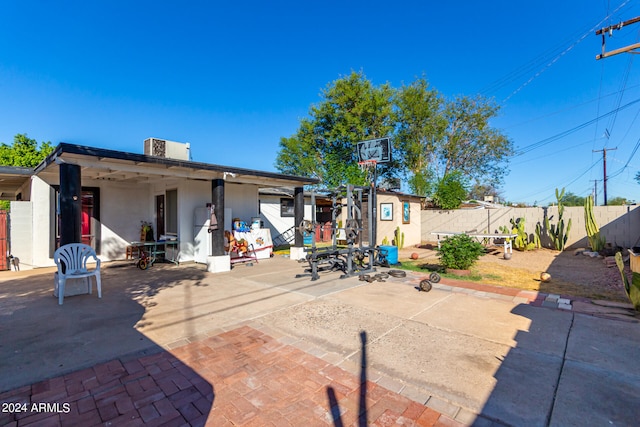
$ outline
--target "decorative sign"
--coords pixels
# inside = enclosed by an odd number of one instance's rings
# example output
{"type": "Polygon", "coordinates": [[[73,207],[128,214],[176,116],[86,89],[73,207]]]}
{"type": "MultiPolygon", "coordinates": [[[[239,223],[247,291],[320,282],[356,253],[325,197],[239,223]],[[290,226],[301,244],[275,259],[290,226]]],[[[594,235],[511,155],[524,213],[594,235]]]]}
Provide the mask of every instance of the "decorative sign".
{"type": "Polygon", "coordinates": [[[377,139],[357,142],[358,160],[360,162],[367,160],[374,160],[378,163],[385,163],[391,161],[391,145],[390,138],[386,137],[377,139]]]}

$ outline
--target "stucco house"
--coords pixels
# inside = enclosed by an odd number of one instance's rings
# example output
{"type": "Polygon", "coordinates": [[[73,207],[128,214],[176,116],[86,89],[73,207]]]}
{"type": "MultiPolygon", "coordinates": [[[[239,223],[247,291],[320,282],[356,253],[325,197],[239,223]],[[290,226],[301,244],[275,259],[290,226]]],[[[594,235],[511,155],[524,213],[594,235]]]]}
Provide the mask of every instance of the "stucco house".
{"type": "MultiPolygon", "coordinates": [[[[59,245],[82,241],[95,248],[101,259],[106,261],[124,259],[127,245],[140,239],[141,223],[151,223],[155,239],[162,237],[177,239],[179,251],[176,255],[179,262],[194,261],[198,250],[203,244],[197,236],[196,210],[211,206],[220,226],[210,234],[207,250],[213,258],[222,257],[221,265],[228,264],[224,257],[224,229],[230,229],[232,217],[248,221],[259,215],[259,188],[288,186],[295,189],[294,215],[302,220],[304,207],[303,186],[316,183],[314,179],[191,161],[188,145],[157,139],[145,140],[145,154],[140,154],[62,143],[36,168],[1,168],[0,175],[2,198],[11,200],[10,253],[19,257],[23,265],[35,267],[53,266],[53,252],[59,245]]],[[[215,261],[210,271],[220,271],[215,261]]],[[[302,236],[295,241],[302,247],[302,236]]]]}

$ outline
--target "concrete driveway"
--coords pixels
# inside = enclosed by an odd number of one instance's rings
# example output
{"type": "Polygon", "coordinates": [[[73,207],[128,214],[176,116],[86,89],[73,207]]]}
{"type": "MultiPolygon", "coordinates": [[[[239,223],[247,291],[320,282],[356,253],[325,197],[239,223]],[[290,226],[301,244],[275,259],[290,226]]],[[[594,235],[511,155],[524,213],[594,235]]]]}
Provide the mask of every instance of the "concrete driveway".
{"type": "Polygon", "coordinates": [[[95,294],[67,297],[61,307],[52,295],[52,271],[0,272],[0,393],[112,360],[150,355],[206,340],[225,332],[248,326],[329,363],[375,383],[441,413],[463,425],[526,425],[536,426],[635,425],[640,417],[640,345],[640,324],[637,317],[607,318],[570,310],[535,307],[536,294],[443,281],[428,293],[416,291],[420,277],[411,273],[405,278],[389,278],[384,282],[367,283],[354,278],[339,279],[339,273],[324,273],[319,281],[295,277],[304,266],[285,258],[278,257],[252,265],[237,265],[231,272],[211,275],[201,265],[156,265],[144,272],[129,263],[110,263],[103,270],[103,297],[100,301],[95,294]]]}

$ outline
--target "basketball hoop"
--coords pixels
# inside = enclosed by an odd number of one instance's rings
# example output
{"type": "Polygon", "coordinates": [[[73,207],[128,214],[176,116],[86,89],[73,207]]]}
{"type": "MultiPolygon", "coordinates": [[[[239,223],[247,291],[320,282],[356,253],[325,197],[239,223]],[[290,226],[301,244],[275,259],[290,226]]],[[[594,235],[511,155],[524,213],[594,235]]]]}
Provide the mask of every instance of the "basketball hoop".
{"type": "Polygon", "coordinates": [[[375,171],[377,164],[377,160],[373,159],[369,159],[367,160],[359,161],[358,164],[361,170],[365,173],[368,180],[372,182],[375,172],[375,171]]]}

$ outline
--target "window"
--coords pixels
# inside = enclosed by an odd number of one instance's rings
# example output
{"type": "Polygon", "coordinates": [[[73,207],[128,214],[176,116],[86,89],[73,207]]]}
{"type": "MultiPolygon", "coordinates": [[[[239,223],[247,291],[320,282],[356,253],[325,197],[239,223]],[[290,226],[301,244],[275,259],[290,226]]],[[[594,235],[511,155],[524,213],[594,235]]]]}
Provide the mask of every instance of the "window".
{"type": "Polygon", "coordinates": [[[281,198],[280,201],[280,213],[281,217],[294,217],[294,201],[293,199],[281,198]]]}

